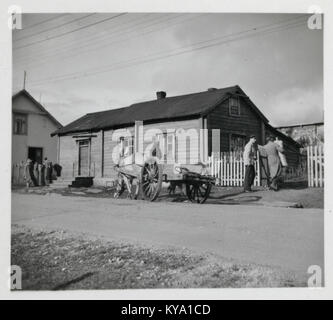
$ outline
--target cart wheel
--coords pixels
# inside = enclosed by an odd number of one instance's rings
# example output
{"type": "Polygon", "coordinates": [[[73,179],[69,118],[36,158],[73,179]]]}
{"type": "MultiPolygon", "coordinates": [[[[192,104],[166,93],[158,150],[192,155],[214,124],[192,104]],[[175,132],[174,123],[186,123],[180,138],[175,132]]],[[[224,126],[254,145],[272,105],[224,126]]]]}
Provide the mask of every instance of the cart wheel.
{"type": "Polygon", "coordinates": [[[163,174],[162,171],[162,167],[155,161],[157,160],[151,160],[146,162],[142,168],[141,175],[141,191],[142,195],[145,200],[154,201],[158,196],[161,190],[162,184],[162,178],[163,174]]]}
{"type": "Polygon", "coordinates": [[[188,198],[191,202],[203,204],[206,201],[210,193],[211,189],[211,184],[209,183],[205,183],[199,184],[201,183],[197,183],[193,184],[186,184],[186,194],[188,198]]]}

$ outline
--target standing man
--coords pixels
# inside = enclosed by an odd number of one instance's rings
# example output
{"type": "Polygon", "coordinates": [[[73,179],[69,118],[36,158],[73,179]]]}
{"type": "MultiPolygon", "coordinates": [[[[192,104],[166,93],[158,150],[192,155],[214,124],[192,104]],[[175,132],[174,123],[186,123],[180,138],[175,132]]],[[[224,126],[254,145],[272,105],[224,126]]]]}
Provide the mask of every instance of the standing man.
{"type": "Polygon", "coordinates": [[[275,138],[273,136],[269,136],[271,137],[268,137],[268,141],[264,147],[265,150],[267,155],[270,179],[270,187],[269,185],[270,190],[278,191],[279,187],[278,183],[279,181],[279,175],[280,177],[282,171],[282,167],[280,158],[279,153],[283,153],[284,151],[283,146],[275,142],[275,138]]]}
{"type": "Polygon", "coordinates": [[[48,185],[51,183],[52,183],[52,162],[49,161],[47,157],[45,157],[44,160],[43,164],[45,168],[44,173],[45,174],[44,176],[45,184],[48,185]]]}
{"type": "Polygon", "coordinates": [[[251,136],[249,141],[245,146],[243,154],[243,157],[245,165],[245,172],[244,187],[244,191],[247,192],[252,192],[251,188],[254,182],[255,174],[254,162],[256,159],[256,138],[255,136],[251,136]]]}
{"type": "Polygon", "coordinates": [[[24,170],[24,178],[26,182],[26,188],[28,189],[32,183],[34,186],[36,185],[34,176],[33,171],[33,167],[32,160],[28,158],[25,165],[24,170]]]}

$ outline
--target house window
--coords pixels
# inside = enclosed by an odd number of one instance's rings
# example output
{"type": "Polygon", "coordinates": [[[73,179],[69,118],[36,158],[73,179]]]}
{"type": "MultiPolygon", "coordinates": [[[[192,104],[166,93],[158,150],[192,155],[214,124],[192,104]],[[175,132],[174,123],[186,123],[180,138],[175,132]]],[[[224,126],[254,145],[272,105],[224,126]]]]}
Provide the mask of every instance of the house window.
{"type": "Polygon", "coordinates": [[[229,115],[234,116],[239,116],[240,114],[240,102],[239,97],[231,97],[229,100],[229,115]]]}
{"type": "Polygon", "coordinates": [[[126,156],[129,156],[133,154],[134,152],[134,137],[132,136],[130,137],[120,137],[119,142],[120,142],[121,150],[121,156],[124,156],[126,152],[126,156]]]}
{"type": "Polygon", "coordinates": [[[27,116],[26,114],[22,114],[14,113],[13,116],[13,133],[19,135],[26,135],[27,133],[27,116]]]}
{"type": "Polygon", "coordinates": [[[169,133],[158,134],[157,136],[157,140],[159,143],[159,147],[161,151],[162,155],[162,160],[167,161],[175,161],[176,142],[176,138],[174,133],[167,132],[169,133]]]}
{"type": "Polygon", "coordinates": [[[247,141],[247,139],[245,135],[231,134],[230,137],[230,151],[233,152],[243,152],[247,141]]]}

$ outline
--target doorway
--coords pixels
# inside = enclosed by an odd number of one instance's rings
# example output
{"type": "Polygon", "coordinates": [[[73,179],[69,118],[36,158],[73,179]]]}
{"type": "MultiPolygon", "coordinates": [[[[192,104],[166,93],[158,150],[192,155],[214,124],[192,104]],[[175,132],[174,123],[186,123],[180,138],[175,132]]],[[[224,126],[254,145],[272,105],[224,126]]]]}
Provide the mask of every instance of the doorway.
{"type": "Polygon", "coordinates": [[[83,141],[79,141],[79,162],[78,175],[81,176],[89,176],[89,140],[81,140],[83,141]]]}
{"type": "Polygon", "coordinates": [[[41,164],[43,160],[43,148],[37,147],[28,147],[28,158],[30,159],[34,162],[40,163],[41,164]]]}

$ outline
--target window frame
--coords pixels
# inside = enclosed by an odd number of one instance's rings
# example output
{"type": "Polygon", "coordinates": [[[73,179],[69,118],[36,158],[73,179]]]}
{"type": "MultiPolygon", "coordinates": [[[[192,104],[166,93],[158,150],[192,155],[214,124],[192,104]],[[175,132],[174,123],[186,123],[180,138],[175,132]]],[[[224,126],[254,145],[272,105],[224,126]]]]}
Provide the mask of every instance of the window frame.
{"type": "Polygon", "coordinates": [[[240,102],[240,98],[237,96],[233,96],[229,98],[228,102],[229,112],[229,116],[235,117],[239,117],[241,114],[240,102]],[[232,113],[232,107],[237,107],[238,109],[238,113],[236,114],[237,113],[232,113]],[[233,101],[237,101],[237,105],[233,104],[233,101]]]}
{"type": "Polygon", "coordinates": [[[28,135],[28,114],[24,113],[17,112],[13,112],[13,131],[12,131],[14,135],[28,135]],[[25,121],[25,130],[22,132],[17,132],[15,131],[16,127],[16,121],[17,121],[16,117],[24,117],[25,121]]]}
{"type": "Polygon", "coordinates": [[[130,156],[134,154],[134,136],[121,136],[120,138],[119,136],[119,141],[121,152],[121,156],[124,156],[125,148],[128,147],[129,147],[129,154],[126,156],[130,156]]]}
{"type": "Polygon", "coordinates": [[[166,132],[160,133],[156,135],[157,141],[159,142],[159,146],[162,153],[162,158],[161,160],[165,162],[174,161],[175,163],[176,159],[176,135],[174,131],[170,132],[168,131],[166,132]],[[172,156],[168,158],[169,152],[169,145],[171,145],[172,152],[172,156]]]}
{"type": "Polygon", "coordinates": [[[231,151],[232,145],[232,138],[233,136],[240,137],[244,138],[244,144],[243,148],[246,145],[247,141],[248,138],[246,134],[240,133],[230,133],[229,136],[229,152],[238,152],[239,150],[238,151],[232,150],[231,151]]]}

